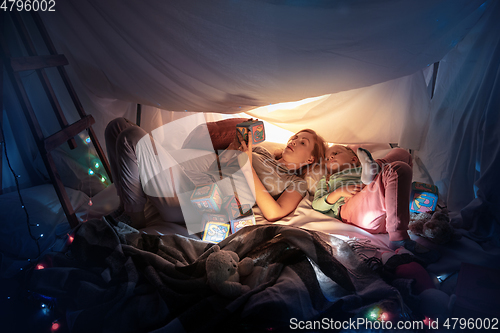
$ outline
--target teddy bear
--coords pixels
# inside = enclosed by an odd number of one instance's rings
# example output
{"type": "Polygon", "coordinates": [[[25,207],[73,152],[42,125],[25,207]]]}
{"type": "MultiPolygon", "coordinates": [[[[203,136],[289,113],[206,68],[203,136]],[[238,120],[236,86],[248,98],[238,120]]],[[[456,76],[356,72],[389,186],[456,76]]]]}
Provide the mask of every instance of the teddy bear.
{"type": "Polygon", "coordinates": [[[232,251],[221,250],[218,245],[215,245],[214,250],[208,257],[206,261],[207,283],[213,290],[222,295],[229,298],[235,298],[249,291],[251,287],[240,284],[240,276],[245,276],[250,274],[255,266],[252,259],[247,257],[240,261],[238,254],[232,251]]]}
{"type": "Polygon", "coordinates": [[[410,215],[409,230],[416,235],[424,237],[438,244],[444,244],[458,237],[455,234],[454,229],[450,224],[450,220],[447,209],[443,209],[432,213],[411,213],[410,215]]]}

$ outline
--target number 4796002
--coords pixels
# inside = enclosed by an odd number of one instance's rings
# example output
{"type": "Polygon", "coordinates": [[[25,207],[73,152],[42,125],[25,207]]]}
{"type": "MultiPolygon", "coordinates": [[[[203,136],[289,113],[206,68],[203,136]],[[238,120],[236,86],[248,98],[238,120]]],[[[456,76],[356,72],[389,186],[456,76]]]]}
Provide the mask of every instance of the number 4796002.
{"type": "Polygon", "coordinates": [[[485,330],[499,330],[499,322],[498,318],[447,318],[443,324],[443,327],[446,327],[448,329],[459,329],[464,330],[462,329],[485,330]]]}
{"type": "Polygon", "coordinates": [[[0,10],[5,12],[10,11],[10,12],[15,11],[21,12],[22,11],[55,11],[55,0],[3,0],[0,6],[0,10]]]}

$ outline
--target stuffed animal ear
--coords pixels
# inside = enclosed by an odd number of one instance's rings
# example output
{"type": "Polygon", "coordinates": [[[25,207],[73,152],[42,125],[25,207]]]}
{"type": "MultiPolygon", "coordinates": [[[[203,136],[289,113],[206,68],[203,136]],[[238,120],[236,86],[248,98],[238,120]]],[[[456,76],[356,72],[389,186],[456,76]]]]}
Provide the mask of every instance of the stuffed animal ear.
{"type": "Polygon", "coordinates": [[[231,256],[236,262],[237,263],[239,262],[239,258],[238,254],[232,251],[228,251],[231,256]]]}

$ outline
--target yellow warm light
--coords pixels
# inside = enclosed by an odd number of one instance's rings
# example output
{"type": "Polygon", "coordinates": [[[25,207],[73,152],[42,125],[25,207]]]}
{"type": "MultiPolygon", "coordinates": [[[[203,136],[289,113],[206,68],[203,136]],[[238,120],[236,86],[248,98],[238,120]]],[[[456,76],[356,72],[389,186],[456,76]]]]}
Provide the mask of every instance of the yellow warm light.
{"type": "Polygon", "coordinates": [[[273,112],[291,110],[298,107],[314,103],[311,107],[315,105],[320,101],[327,99],[331,95],[325,95],[303,99],[298,101],[285,102],[258,107],[249,111],[252,115],[245,113],[226,115],[221,115],[221,119],[235,118],[233,117],[244,118],[256,118],[264,122],[266,139],[265,141],[285,144],[294,133],[294,132],[287,130],[272,124],[260,118],[259,115],[265,118],[265,114],[273,112]]]}
{"type": "Polygon", "coordinates": [[[290,102],[286,102],[268,105],[264,106],[251,110],[251,112],[265,112],[270,113],[279,110],[290,110],[306,104],[318,101],[324,99],[329,98],[327,97],[331,95],[322,95],[322,96],[307,98],[302,100],[290,102]]]}

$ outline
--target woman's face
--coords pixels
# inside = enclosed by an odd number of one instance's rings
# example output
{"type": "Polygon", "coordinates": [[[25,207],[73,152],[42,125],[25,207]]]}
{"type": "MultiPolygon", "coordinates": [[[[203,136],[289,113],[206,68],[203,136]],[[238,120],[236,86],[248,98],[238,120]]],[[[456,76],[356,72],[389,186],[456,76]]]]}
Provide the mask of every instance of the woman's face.
{"type": "Polygon", "coordinates": [[[306,132],[299,132],[290,138],[284,151],[283,152],[282,157],[286,162],[290,163],[294,163],[300,165],[309,164],[314,162],[314,158],[312,154],[315,142],[313,134],[306,132]]]}

